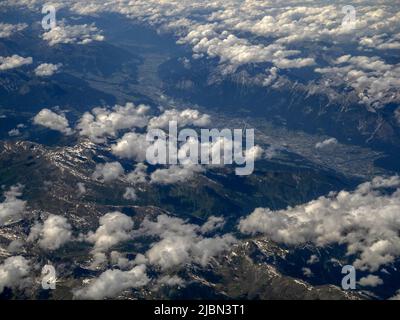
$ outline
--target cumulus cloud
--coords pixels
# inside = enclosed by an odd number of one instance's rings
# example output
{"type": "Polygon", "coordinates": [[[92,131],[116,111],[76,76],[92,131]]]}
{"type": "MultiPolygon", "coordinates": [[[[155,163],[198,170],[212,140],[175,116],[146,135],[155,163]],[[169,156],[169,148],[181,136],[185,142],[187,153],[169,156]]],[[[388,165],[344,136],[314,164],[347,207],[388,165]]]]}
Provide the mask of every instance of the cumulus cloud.
{"type": "Polygon", "coordinates": [[[218,57],[221,64],[225,65],[224,72],[230,73],[236,70],[239,66],[252,63],[262,63],[271,62],[280,68],[299,68],[316,64],[313,58],[304,58],[298,57],[293,60],[288,59],[289,56],[298,55],[301,51],[293,50],[287,50],[280,44],[271,44],[267,45],[259,44],[253,44],[247,39],[240,38],[236,35],[226,30],[218,30],[217,24],[208,24],[206,25],[194,25],[195,29],[190,31],[186,36],[179,39],[178,43],[191,45],[195,54],[206,54],[212,58],[218,57]]]}
{"type": "Polygon", "coordinates": [[[290,59],[282,58],[284,59],[275,60],[274,62],[277,67],[283,69],[298,68],[302,68],[315,65],[316,63],[314,59],[315,58],[300,58],[290,59]]]}
{"type": "Polygon", "coordinates": [[[373,275],[369,275],[366,277],[364,277],[360,279],[359,284],[364,287],[376,287],[383,284],[383,280],[377,276],[373,275]]]}
{"type": "MultiPolygon", "coordinates": [[[[364,0],[357,1],[357,16],[350,29],[343,24],[344,16],[341,2],[329,3],[325,1],[300,2],[294,0],[285,2],[283,7],[279,1],[262,1],[207,0],[194,4],[189,1],[172,0],[161,2],[157,0],[143,0],[137,1],[123,0],[113,3],[106,0],[89,0],[82,3],[77,0],[72,0],[64,5],[74,13],[85,15],[93,15],[112,12],[122,14],[137,22],[146,24],[161,31],[174,34],[180,43],[190,46],[193,52],[193,58],[211,58],[219,61],[221,74],[230,74],[243,65],[262,65],[267,63],[279,68],[300,68],[307,67],[318,68],[317,63],[331,65],[331,57],[327,50],[333,44],[344,52],[348,51],[348,47],[358,47],[358,51],[373,52],[384,57],[386,50],[398,49],[400,45],[400,16],[395,1],[387,1],[383,3],[374,3],[364,0]]],[[[377,74],[368,76],[372,88],[365,98],[360,87],[363,82],[363,78],[353,83],[362,103],[380,100],[380,96],[374,97],[372,92],[379,92],[379,86],[384,89],[382,102],[398,101],[398,94],[391,101],[389,91],[393,91],[395,74],[377,74]],[[385,80],[380,84],[381,79],[385,80]]],[[[51,41],[70,41],[87,42],[102,37],[94,25],[70,26],[68,32],[63,30],[68,27],[64,25],[44,35],[51,41]]],[[[264,86],[274,81],[275,75],[271,71],[271,77],[267,77],[264,86]]],[[[23,3],[31,8],[37,2],[23,3]]],[[[321,83],[321,91],[326,83],[324,79],[321,83]]],[[[345,77],[339,74],[338,79],[344,81],[345,77]]],[[[7,1],[7,5],[17,5],[7,1]]]]}
{"type": "MultiPolygon", "coordinates": [[[[114,265],[114,266],[118,266],[120,269],[125,270],[130,269],[135,265],[135,261],[133,261],[129,260],[126,256],[117,251],[112,251],[110,254],[110,263],[114,265]]],[[[140,263],[138,264],[142,264],[144,263],[140,263]]]]}
{"type": "Polygon", "coordinates": [[[34,118],[33,120],[34,124],[43,126],[50,129],[61,132],[62,133],[66,135],[71,135],[73,132],[71,128],[69,127],[69,123],[64,114],[58,114],[48,109],[42,109],[34,118]]]}
{"type": "Polygon", "coordinates": [[[0,226],[7,225],[20,219],[22,214],[26,207],[26,201],[21,200],[17,198],[22,197],[22,185],[15,185],[10,188],[10,190],[4,193],[5,200],[0,204],[0,226]]]}
{"type": "Polygon", "coordinates": [[[222,253],[228,251],[231,247],[236,241],[236,240],[231,234],[227,234],[222,236],[216,236],[212,238],[204,238],[199,241],[192,246],[191,250],[191,254],[194,260],[194,262],[198,263],[203,266],[206,266],[212,258],[217,256],[222,253]]]}
{"type": "Polygon", "coordinates": [[[89,137],[94,143],[102,143],[106,141],[106,137],[111,137],[116,138],[118,131],[123,130],[137,128],[142,128],[147,126],[148,120],[147,113],[150,107],[143,105],[136,106],[132,103],[128,103],[124,106],[117,105],[111,108],[95,108],[90,112],[86,112],[79,121],[77,128],[82,136],[89,137]]]}
{"type": "MultiPolygon", "coordinates": [[[[108,137],[117,138],[120,131],[131,130],[125,133],[111,145],[111,151],[117,158],[134,160],[139,163],[137,168],[125,177],[127,181],[134,184],[147,182],[146,167],[142,164],[152,152],[158,153],[159,160],[158,164],[165,164],[167,160],[159,154],[165,145],[162,139],[152,142],[146,133],[135,132],[135,129],[147,129],[149,134],[151,129],[166,129],[173,120],[180,126],[189,126],[200,127],[207,126],[211,121],[209,115],[203,114],[196,110],[188,109],[181,111],[174,109],[164,111],[161,115],[151,118],[147,115],[149,107],[143,105],[135,106],[132,102],[122,106],[117,105],[111,109],[105,108],[96,108],[89,112],[85,113],[79,121],[77,128],[82,136],[86,136],[96,143],[105,143],[108,137]]],[[[192,150],[194,142],[200,150],[200,141],[193,141],[194,137],[176,146],[179,160],[182,165],[176,165],[172,164],[168,167],[158,169],[150,175],[149,179],[152,183],[163,184],[172,184],[187,181],[193,178],[195,174],[205,170],[197,164],[199,160],[196,156],[195,163],[191,162],[193,155],[187,156],[188,151],[192,150]]],[[[263,156],[264,151],[260,146],[255,146],[247,150],[242,155],[242,142],[235,141],[235,150],[241,150],[240,156],[235,154],[235,158],[252,163],[263,156]]],[[[224,145],[221,138],[208,143],[210,155],[220,159],[222,155],[220,148],[224,145]]],[[[95,172],[95,177],[101,177],[103,168],[101,165],[95,172]]],[[[123,174],[122,170],[116,168],[118,173],[113,179],[123,174]]],[[[168,143],[175,143],[171,139],[168,143]]]]}
{"type": "Polygon", "coordinates": [[[146,153],[151,144],[146,140],[146,136],[147,135],[133,132],[125,134],[122,138],[118,140],[116,144],[112,145],[111,148],[112,153],[120,158],[131,159],[140,162],[146,161],[146,153]]]}
{"type": "Polygon", "coordinates": [[[235,241],[235,239],[230,235],[226,235],[222,237],[199,239],[189,237],[177,236],[173,236],[165,238],[153,245],[150,250],[146,253],[149,263],[160,266],[163,269],[169,269],[173,267],[182,267],[186,264],[194,262],[204,266],[209,262],[212,257],[216,256],[220,253],[228,250],[235,241]],[[200,240],[197,243],[196,240],[200,240]]]}
{"type": "Polygon", "coordinates": [[[264,79],[262,84],[266,87],[270,86],[278,77],[278,68],[274,67],[272,67],[269,71],[269,75],[264,79]]]}
{"type": "Polygon", "coordinates": [[[129,271],[113,270],[108,270],[103,273],[97,278],[92,281],[88,286],[74,292],[74,297],[81,299],[86,299],[99,300],[107,298],[115,298],[122,292],[129,289],[139,288],[147,285],[150,280],[146,273],[146,265],[139,265],[129,271]]]}
{"type": "Polygon", "coordinates": [[[147,178],[147,166],[143,163],[138,163],[133,171],[128,174],[127,173],[126,179],[131,183],[136,184],[141,183],[145,183],[147,178]]]}
{"type": "Polygon", "coordinates": [[[158,169],[151,174],[151,181],[152,183],[164,185],[180,183],[187,181],[193,178],[197,172],[198,173],[205,171],[201,166],[195,165],[190,165],[182,166],[174,165],[164,169],[158,169]]]}
{"type": "Polygon", "coordinates": [[[307,264],[311,265],[319,262],[320,260],[318,256],[316,255],[311,255],[309,259],[307,260],[307,264]]]}
{"type": "Polygon", "coordinates": [[[123,175],[124,174],[124,170],[122,166],[119,162],[111,162],[113,163],[98,164],[97,163],[96,168],[92,176],[95,179],[99,179],[106,183],[111,182],[117,179],[123,175]]]}
{"type": "MultiPolygon", "coordinates": [[[[175,33],[179,43],[191,46],[195,57],[218,58],[223,73],[232,73],[241,65],[271,63],[280,69],[289,68],[317,67],[315,55],[330,65],[330,58],[326,59],[324,45],[329,42],[346,50],[346,46],[349,42],[360,46],[361,50],[389,50],[399,48],[400,16],[394,3],[386,2],[384,6],[380,4],[375,5],[365,1],[358,1],[357,6],[357,15],[364,17],[353,24],[354,29],[343,27],[343,16],[341,4],[329,4],[320,1],[303,3],[296,1],[289,1],[284,7],[275,1],[270,2],[248,1],[243,2],[215,0],[205,1],[195,5],[185,1],[169,1],[164,3],[155,0],[151,1],[139,1],[132,5],[121,2],[112,8],[108,3],[92,3],[90,7],[77,4],[72,5],[74,11],[83,14],[112,11],[121,13],[159,28],[161,30],[175,33]],[[320,54],[313,49],[316,45],[319,49],[320,54]]],[[[360,102],[368,104],[382,102],[398,102],[398,96],[395,91],[396,83],[396,72],[389,72],[388,74],[378,73],[368,75],[370,87],[366,94],[362,89],[364,77],[352,82],[352,86],[360,97],[360,102]],[[381,97],[379,89],[383,92],[381,97]]],[[[347,77],[340,74],[329,83],[340,85],[347,77]]],[[[271,76],[266,78],[265,85],[269,85],[276,77],[272,71],[271,76]]]]}
{"type": "MultiPolygon", "coordinates": [[[[233,143],[230,131],[230,139],[221,136],[208,142],[201,142],[197,138],[191,137],[176,147],[177,153],[177,158],[180,165],[171,164],[167,167],[158,169],[151,174],[150,178],[152,183],[168,185],[183,182],[190,180],[198,174],[202,172],[208,167],[216,167],[224,165],[231,165],[234,161],[241,164],[246,163],[246,169],[250,169],[256,160],[260,159],[264,154],[264,150],[257,145],[243,151],[243,142],[236,139],[233,143]],[[201,165],[197,164],[201,161],[201,165]]],[[[151,164],[165,164],[168,160],[159,154],[165,151],[165,144],[163,146],[159,139],[148,147],[148,155],[158,154],[151,164]]],[[[134,145],[133,140],[129,145],[134,145]]],[[[218,133],[223,135],[223,131],[218,133]]],[[[132,148],[126,148],[128,151],[132,148]]],[[[174,142],[170,140],[169,143],[174,142]]]]}
{"type": "Polygon", "coordinates": [[[400,84],[400,64],[389,64],[377,56],[370,57],[366,56],[357,56],[345,55],[336,59],[334,66],[320,68],[316,68],[315,71],[323,76],[323,83],[327,83],[329,87],[333,87],[337,89],[344,86],[352,88],[357,95],[360,102],[370,106],[379,108],[384,104],[400,101],[400,95],[397,89],[400,84]]]}
{"type": "Polygon", "coordinates": [[[3,71],[12,69],[20,67],[26,65],[32,64],[33,60],[32,57],[29,57],[25,58],[18,55],[13,55],[6,57],[0,56],[0,71],[3,71]]]}
{"type": "Polygon", "coordinates": [[[362,47],[375,49],[380,50],[389,50],[400,49],[400,44],[398,34],[392,37],[391,37],[386,34],[376,34],[378,35],[366,36],[361,38],[359,42],[359,43],[362,47]]]}
{"type": "Polygon", "coordinates": [[[21,135],[21,133],[19,129],[17,128],[13,129],[8,132],[8,134],[10,137],[15,137],[21,135]]]}
{"type": "Polygon", "coordinates": [[[153,264],[158,265],[164,269],[168,269],[175,266],[181,266],[190,262],[190,256],[189,251],[192,245],[188,238],[177,236],[173,236],[168,238],[164,239],[157,243],[153,245],[146,255],[148,258],[149,263],[153,264]]]}
{"type": "Polygon", "coordinates": [[[134,188],[128,187],[128,189],[127,187],[123,196],[124,199],[129,200],[135,201],[138,198],[136,192],[134,188]]]}
{"type": "Polygon", "coordinates": [[[0,23],[0,38],[7,38],[14,34],[15,33],[17,33],[27,28],[28,25],[24,23],[16,24],[14,24],[0,23]]]}
{"type": "Polygon", "coordinates": [[[79,182],[78,184],[77,182],[78,191],[79,195],[83,195],[87,192],[86,187],[84,183],[79,182]]]}
{"type": "Polygon", "coordinates": [[[185,281],[183,279],[176,275],[171,276],[169,275],[164,275],[158,279],[157,283],[162,286],[168,286],[172,287],[175,286],[182,287],[185,285],[185,281]]]}
{"type": "MultiPolygon", "coordinates": [[[[126,133],[111,146],[112,153],[120,158],[131,159],[138,162],[142,162],[147,159],[146,155],[149,150],[159,151],[163,146],[159,145],[163,142],[160,139],[153,143],[149,140],[146,134],[142,133],[133,132],[126,133]]],[[[149,121],[147,117],[143,118],[142,127],[147,127],[147,129],[163,128],[164,129],[168,128],[171,121],[177,122],[179,126],[205,126],[210,123],[210,117],[195,110],[189,109],[182,111],[178,111],[174,109],[166,111],[158,117],[153,117],[149,121]]],[[[170,139],[169,143],[174,143],[174,141],[170,139]]],[[[178,169],[175,168],[170,170],[176,171],[178,169]]]]}
{"type": "Polygon", "coordinates": [[[152,221],[146,218],[142,223],[140,229],[138,233],[141,234],[151,236],[157,236],[163,238],[167,238],[176,235],[188,237],[192,236],[198,232],[199,226],[194,224],[190,224],[183,220],[179,218],[173,217],[166,215],[159,215],[155,221],[152,221]]]}
{"type": "Polygon", "coordinates": [[[94,232],[90,232],[85,239],[89,242],[94,244],[93,252],[104,252],[111,248],[120,242],[125,241],[131,238],[131,232],[134,224],[131,218],[119,212],[111,212],[101,217],[99,221],[100,227],[94,232]]]}
{"type": "Polygon", "coordinates": [[[38,240],[38,244],[42,249],[47,250],[57,250],[72,239],[72,228],[65,217],[55,215],[51,215],[42,223],[36,223],[31,229],[28,239],[28,241],[32,242],[38,240]]]}
{"type": "Polygon", "coordinates": [[[316,143],[315,148],[318,149],[323,149],[332,147],[338,144],[338,142],[336,138],[330,138],[320,142],[316,143]]]}
{"type": "Polygon", "coordinates": [[[157,117],[151,118],[148,124],[149,128],[156,128],[167,129],[171,121],[177,122],[178,127],[192,126],[201,127],[205,127],[210,124],[210,116],[206,114],[203,114],[196,110],[190,109],[186,109],[181,111],[174,109],[166,110],[164,113],[157,117]]]}
{"type": "Polygon", "coordinates": [[[400,290],[398,290],[395,295],[395,296],[392,297],[388,300],[400,300],[400,290]]]}
{"type": "Polygon", "coordinates": [[[200,226],[187,223],[181,219],[170,217],[166,215],[159,215],[156,221],[151,221],[146,219],[142,222],[141,227],[136,234],[160,239],[160,241],[154,243],[146,253],[148,263],[158,266],[163,270],[167,270],[173,268],[180,268],[189,263],[196,263],[205,266],[212,258],[229,249],[236,240],[233,236],[229,234],[207,238],[202,235],[200,226]]]}
{"type": "Polygon", "coordinates": [[[58,23],[60,24],[44,33],[42,36],[43,40],[47,41],[50,46],[53,46],[59,44],[82,44],[80,45],[88,44],[94,41],[103,41],[104,37],[101,32],[94,24],[72,25],[65,25],[65,23],[58,23]]]}
{"type": "Polygon", "coordinates": [[[56,64],[46,63],[42,63],[44,64],[40,64],[35,70],[35,74],[40,77],[48,77],[53,75],[58,71],[61,66],[61,64],[56,64]]]}
{"type": "Polygon", "coordinates": [[[28,260],[21,256],[13,256],[15,257],[10,257],[5,260],[0,266],[0,295],[4,290],[4,288],[18,289],[22,289],[26,287],[29,282],[29,278],[28,278],[31,268],[28,260]]]}
{"type": "Polygon", "coordinates": [[[370,182],[363,183],[352,192],[342,191],[337,194],[333,193],[308,203],[284,210],[275,211],[265,208],[259,208],[247,217],[241,220],[239,224],[240,231],[245,234],[263,234],[274,241],[291,245],[298,245],[308,243],[312,243],[317,246],[322,247],[333,244],[342,244],[347,246],[347,255],[356,257],[353,265],[358,268],[374,272],[384,265],[391,264],[400,256],[400,219],[398,214],[400,207],[400,180],[398,176],[387,178],[377,177],[370,182]]]}
{"type": "Polygon", "coordinates": [[[303,275],[307,277],[309,277],[313,276],[313,273],[310,268],[303,267],[305,268],[302,268],[303,275]]]}
{"type": "Polygon", "coordinates": [[[22,251],[23,251],[24,242],[21,240],[17,239],[12,241],[11,241],[7,248],[7,251],[14,254],[14,253],[18,253],[22,251]]]}
{"type": "Polygon", "coordinates": [[[245,156],[246,162],[253,162],[260,159],[263,156],[264,152],[264,151],[260,146],[256,145],[257,146],[254,146],[245,151],[245,156]]]}
{"type": "Polygon", "coordinates": [[[201,229],[200,229],[203,234],[212,232],[222,228],[225,224],[225,219],[222,217],[210,216],[206,222],[202,225],[201,229]]]}

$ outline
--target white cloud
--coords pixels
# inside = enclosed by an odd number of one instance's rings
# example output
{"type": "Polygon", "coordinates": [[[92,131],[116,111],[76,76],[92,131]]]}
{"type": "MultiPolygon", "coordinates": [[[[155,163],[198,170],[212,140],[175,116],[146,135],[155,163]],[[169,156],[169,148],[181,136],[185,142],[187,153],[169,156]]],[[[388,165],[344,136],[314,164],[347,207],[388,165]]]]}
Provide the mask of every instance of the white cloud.
{"type": "Polygon", "coordinates": [[[202,238],[194,236],[182,236],[174,235],[165,238],[153,245],[146,255],[150,264],[158,265],[163,269],[169,269],[173,267],[182,267],[186,264],[194,262],[204,266],[209,262],[212,257],[216,256],[222,252],[227,251],[236,240],[230,235],[226,235],[222,237],[206,238],[202,238]]]}
{"type": "Polygon", "coordinates": [[[157,117],[151,118],[148,124],[149,128],[153,128],[168,129],[169,123],[172,121],[176,121],[179,128],[180,127],[190,126],[205,127],[210,124],[210,116],[206,114],[203,114],[196,110],[188,109],[181,111],[174,109],[166,110],[164,113],[157,117]]]}
{"type": "MultiPolygon", "coordinates": [[[[121,0],[115,3],[105,0],[89,0],[82,3],[77,0],[72,0],[63,6],[69,7],[72,12],[83,15],[93,15],[112,12],[122,14],[137,22],[148,25],[161,31],[174,34],[180,43],[188,45],[192,48],[194,57],[205,57],[218,59],[223,73],[232,73],[241,65],[271,63],[280,68],[299,68],[316,64],[317,57],[329,63],[329,58],[325,59],[327,55],[326,45],[334,45],[346,52],[349,45],[358,46],[360,51],[381,51],[399,48],[400,38],[400,16],[395,1],[387,1],[383,4],[361,0],[356,2],[357,18],[352,29],[343,26],[342,22],[345,17],[341,9],[346,3],[339,2],[313,1],[302,2],[291,0],[282,5],[278,0],[267,1],[205,0],[195,4],[189,1],[170,0],[161,2],[157,0],[140,0],[133,2],[129,0],[121,0]]],[[[80,41],[80,35],[89,33],[85,30],[97,27],[91,25],[85,25],[84,31],[70,31],[56,30],[50,38],[56,41],[80,41]]],[[[87,36],[86,42],[101,36],[96,28],[92,36],[87,36]]],[[[32,7],[37,2],[30,1],[28,6],[32,7]]],[[[7,5],[17,5],[7,1],[7,5]]],[[[78,29],[79,26],[70,26],[78,29]]]]}
{"type": "Polygon", "coordinates": [[[364,277],[360,279],[359,284],[364,287],[376,287],[383,284],[383,280],[377,276],[373,275],[369,275],[366,277],[364,277]]]}
{"type": "Polygon", "coordinates": [[[228,251],[231,247],[237,240],[230,234],[225,234],[227,235],[212,237],[214,238],[204,238],[197,242],[193,244],[191,250],[191,254],[194,260],[194,262],[198,263],[203,266],[206,266],[212,258],[218,256],[220,253],[228,251]]]}
{"type": "Polygon", "coordinates": [[[92,281],[88,286],[74,292],[74,297],[81,299],[86,299],[99,300],[107,298],[114,298],[124,291],[130,289],[139,288],[147,285],[150,280],[146,273],[146,265],[135,266],[131,271],[112,270],[108,270],[103,273],[97,278],[92,281]]]}
{"type": "Polygon", "coordinates": [[[302,268],[303,275],[307,277],[309,277],[313,276],[313,273],[310,268],[303,267],[305,268],[302,268]]]}
{"type": "Polygon", "coordinates": [[[241,220],[239,227],[240,231],[245,234],[255,234],[260,233],[277,242],[289,245],[296,245],[311,243],[321,247],[333,244],[342,244],[347,245],[347,255],[355,255],[356,259],[352,265],[363,270],[377,271],[381,266],[394,262],[396,258],[400,256],[400,219],[398,213],[400,209],[400,178],[396,176],[389,178],[376,177],[373,181],[362,184],[353,192],[344,191],[317,199],[308,203],[284,210],[275,211],[265,208],[259,208],[247,217],[241,220]],[[385,193],[386,188],[395,188],[394,192],[385,193]]]}
{"type": "Polygon", "coordinates": [[[12,289],[16,288],[21,289],[25,288],[29,282],[28,278],[31,268],[28,260],[21,256],[13,256],[15,257],[10,257],[5,260],[0,266],[0,295],[6,287],[12,289]]]}
{"type": "Polygon", "coordinates": [[[245,154],[246,162],[253,162],[260,159],[263,156],[264,152],[264,151],[260,146],[256,145],[245,151],[245,154]]]}
{"type": "Polygon", "coordinates": [[[106,137],[111,137],[116,138],[118,131],[123,130],[137,128],[142,128],[146,126],[148,121],[147,113],[150,107],[143,105],[136,106],[132,103],[128,103],[124,106],[117,105],[110,109],[108,108],[95,108],[90,112],[86,112],[79,121],[77,128],[80,132],[80,135],[88,137],[94,142],[98,143],[102,143],[106,141],[106,137]]]}
{"type": "Polygon", "coordinates": [[[398,290],[395,295],[395,296],[392,297],[388,300],[400,300],[400,290],[398,290]]]}
{"type": "Polygon", "coordinates": [[[79,195],[84,195],[87,191],[84,183],[81,182],[77,183],[77,184],[79,195]]]}
{"type": "Polygon", "coordinates": [[[17,128],[13,129],[8,132],[8,134],[10,137],[15,137],[21,135],[21,133],[19,129],[17,128]]]}
{"type": "Polygon", "coordinates": [[[51,47],[58,44],[80,44],[82,45],[90,43],[94,41],[103,41],[104,37],[101,32],[94,24],[72,25],[66,25],[63,23],[59,23],[56,27],[46,32],[42,36],[43,40],[47,41],[51,47]]]}
{"type": "Polygon", "coordinates": [[[112,153],[120,158],[131,159],[136,161],[141,162],[146,160],[146,156],[147,148],[151,145],[146,139],[146,135],[133,132],[125,134],[122,138],[118,140],[116,144],[112,145],[111,148],[112,153]]]}
{"type": "Polygon", "coordinates": [[[282,69],[299,68],[307,67],[316,65],[314,58],[301,58],[289,59],[283,58],[278,60],[274,60],[274,62],[277,67],[282,69]]]}
{"type": "Polygon", "coordinates": [[[97,163],[96,168],[92,176],[95,179],[99,179],[106,183],[111,182],[119,178],[124,175],[124,170],[122,166],[119,162],[111,162],[113,163],[98,164],[97,163]]]}
{"type": "Polygon", "coordinates": [[[126,179],[131,183],[135,184],[140,183],[144,183],[146,182],[147,174],[147,166],[143,163],[138,163],[133,171],[128,174],[127,173],[126,179]]]}
{"type": "Polygon", "coordinates": [[[33,60],[32,57],[29,57],[25,58],[18,55],[13,55],[6,57],[0,56],[0,71],[3,71],[12,69],[20,67],[26,65],[32,64],[33,60]]]}
{"type": "Polygon", "coordinates": [[[274,67],[273,67],[269,70],[269,74],[263,81],[263,86],[267,87],[271,85],[278,77],[278,68],[274,67]]]}
{"type": "Polygon", "coordinates": [[[153,245],[151,249],[146,253],[149,263],[153,264],[158,265],[164,269],[168,269],[175,266],[181,266],[190,262],[190,258],[189,251],[192,244],[189,238],[177,236],[174,236],[163,239],[159,242],[153,245]]]}
{"type": "MultiPolygon", "coordinates": [[[[253,163],[264,155],[264,151],[260,146],[256,145],[245,150],[243,150],[244,146],[241,140],[235,139],[232,142],[232,135],[229,131],[229,139],[224,136],[218,136],[216,139],[212,137],[212,141],[200,142],[192,137],[180,145],[178,151],[178,158],[180,162],[190,168],[192,164],[193,166],[199,162],[199,160],[197,156],[193,159],[192,149],[196,149],[200,155],[201,159],[205,158],[206,159],[211,158],[210,166],[215,166],[232,163],[232,155],[234,159],[240,159],[248,163],[253,163]]],[[[223,130],[221,132],[223,135],[223,130]]]]}
{"type": "Polygon", "coordinates": [[[124,199],[129,200],[135,201],[138,198],[136,192],[134,188],[128,187],[128,189],[127,187],[123,196],[124,199]]]}
{"type": "Polygon", "coordinates": [[[71,135],[73,132],[69,126],[68,120],[66,118],[64,114],[58,114],[48,109],[42,109],[34,118],[33,120],[34,124],[40,125],[53,130],[58,131],[66,135],[71,135]]]}
{"type": "Polygon", "coordinates": [[[22,194],[21,190],[22,186],[21,185],[11,186],[10,190],[4,193],[5,200],[0,204],[0,226],[6,225],[16,221],[21,218],[21,216],[25,209],[26,205],[26,201],[18,199],[22,194]]]}
{"type": "Polygon", "coordinates": [[[359,42],[361,46],[368,48],[371,48],[381,50],[387,50],[400,49],[400,44],[398,34],[391,38],[386,34],[376,34],[378,35],[368,36],[361,38],[359,42]]]}
{"type": "Polygon", "coordinates": [[[138,254],[137,254],[133,262],[135,266],[136,265],[146,264],[148,263],[148,259],[142,254],[140,253],[138,254]]]}
{"type": "MultiPolygon", "coordinates": [[[[125,270],[130,269],[135,265],[134,261],[129,260],[127,257],[119,252],[115,251],[112,251],[110,254],[110,263],[114,265],[114,266],[118,266],[120,269],[125,270]]],[[[142,263],[141,263],[139,264],[144,264],[142,263]]]]}
{"type": "Polygon", "coordinates": [[[53,75],[58,71],[61,66],[61,64],[56,64],[46,63],[42,63],[44,64],[40,64],[35,70],[35,74],[40,77],[48,77],[53,75]]]}
{"type": "Polygon", "coordinates": [[[19,253],[23,251],[24,242],[21,240],[18,239],[11,241],[7,248],[7,251],[14,254],[15,253],[19,253]]]}
{"type": "Polygon", "coordinates": [[[318,149],[323,149],[332,147],[338,144],[338,142],[336,138],[330,138],[320,142],[316,143],[315,148],[318,149]]]}
{"type": "MultiPolygon", "coordinates": [[[[385,5],[371,3],[367,1],[358,1],[356,9],[358,18],[352,30],[341,25],[344,18],[341,3],[328,4],[322,1],[307,2],[289,1],[283,6],[277,1],[240,1],[206,0],[194,5],[190,2],[173,0],[160,3],[156,0],[131,2],[121,1],[113,5],[105,1],[92,1],[83,5],[77,2],[71,4],[72,10],[81,14],[92,14],[102,12],[118,12],[163,31],[175,33],[179,43],[191,46],[195,57],[219,58],[222,73],[232,73],[241,65],[271,63],[280,68],[299,68],[317,65],[317,56],[329,64],[329,56],[326,60],[325,44],[332,44],[346,51],[348,44],[359,45],[361,50],[385,50],[399,48],[400,38],[400,15],[394,2],[385,2],[385,5]]],[[[375,79],[369,75],[369,80],[374,88],[368,92],[368,97],[360,96],[360,102],[369,104],[373,99],[378,105],[378,100],[383,102],[398,101],[398,96],[393,88],[396,87],[395,74],[375,74],[375,79]],[[382,99],[373,92],[379,93],[379,87],[384,90],[382,99]]],[[[264,85],[269,85],[276,78],[272,72],[271,77],[267,77],[264,85]]],[[[357,94],[362,94],[360,79],[358,83],[354,82],[357,94]]],[[[348,81],[340,74],[337,79],[348,81]]],[[[321,90],[326,91],[323,84],[321,90]]]]}
{"type": "Polygon", "coordinates": [[[14,34],[15,33],[19,32],[27,28],[28,25],[24,23],[16,24],[14,24],[0,23],[0,38],[7,38],[14,34]]]}
{"type": "Polygon", "coordinates": [[[99,221],[100,225],[96,232],[91,232],[87,235],[86,240],[87,241],[94,244],[93,252],[102,252],[106,251],[111,248],[115,245],[122,241],[125,241],[131,238],[131,233],[134,225],[131,218],[119,212],[111,212],[101,217],[99,221]]]}
{"type": "MultiPolygon", "coordinates": [[[[34,10],[38,8],[38,6],[42,5],[46,1],[40,0],[2,0],[4,1],[0,2],[0,7],[5,7],[3,8],[11,7],[15,7],[23,9],[25,7],[26,7],[31,10],[34,10]]],[[[61,8],[60,3],[55,1],[53,1],[53,2],[56,8],[61,8]]]]}
{"type": "Polygon", "coordinates": [[[108,261],[106,254],[104,252],[100,252],[92,251],[92,254],[93,258],[89,266],[88,265],[88,269],[93,270],[102,269],[107,265],[108,261]]]}
{"type": "Polygon", "coordinates": [[[199,54],[206,54],[212,58],[219,57],[220,63],[225,65],[224,72],[230,73],[236,70],[239,66],[252,63],[258,63],[273,62],[278,68],[296,68],[313,65],[315,62],[313,58],[297,58],[293,60],[286,59],[290,56],[298,55],[301,51],[293,50],[287,50],[280,44],[271,44],[267,45],[257,44],[253,44],[247,39],[240,38],[231,32],[224,30],[219,30],[216,24],[196,25],[186,36],[179,39],[178,43],[183,44],[190,44],[193,48],[194,53],[199,54]]]}
{"type": "Polygon", "coordinates": [[[204,172],[204,169],[200,166],[196,165],[176,166],[173,165],[165,169],[158,169],[151,174],[151,182],[157,184],[165,185],[172,184],[180,183],[193,179],[196,173],[204,172]]]}
{"type": "Polygon", "coordinates": [[[49,217],[45,220],[43,224],[37,223],[32,227],[29,235],[28,240],[32,242],[38,240],[38,244],[42,249],[47,250],[56,250],[58,249],[68,242],[72,240],[72,235],[71,226],[65,217],[54,215],[49,215],[49,217]]]}
{"type": "Polygon", "coordinates": [[[158,284],[164,286],[168,286],[172,287],[175,286],[182,287],[185,285],[185,281],[183,279],[176,275],[171,276],[169,275],[165,275],[160,278],[157,281],[158,284]]]}
{"type": "MultiPolygon", "coordinates": [[[[378,108],[387,103],[400,101],[400,95],[397,89],[400,84],[400,64],[388,64],[383,60],[376,56],[371,57],[363,56],[354,56],[346,55],[338,58],[332,66],[321,68],[316,68],[315,71],[323,76],[323,83],[327,83],[328,87],[339,88],[346,86],[352,88],[357,95],[360,102],[370,106],[378,108]]],[[[321,84],[322,90],[325,90],[324,85],[321,84]]]]}
{"type": "Polygon", "coordinates": [[[229,249],[236,240],[233,236],[227,234],[221,237],[217,236],[210,238],[203,237],[201,234],[201,227],[196,225],[186,223],[182,219],[170,217],[166,215],[160,215],[155,222],[146,219],[142,222],[141,227],[137,232],[138,235],[148,236],[152,237],[159,238],[160,242],[155,242],[146,253],[148,263],[158,266],[164,270],[175,268],[181,268],[190,263],[196,263],[205,266],[212,258],[229,249]]]}
{"type": "Polygon", "coordinates": [[[217,230],[222,228],[225,224],[225,219],[222,217],[210,216],[207,221],[203,225],[201,228],[201,231],[203,234],[216,231],[217,230]]]}
{"type": "Polygon", "coordinates": [[[320,261],[317,255],[311,255],[309,259],[307,260],[307,264],[311,265],[319,262],[320,261]]]}
{"type": "Polygon", "coordinates": [[[199,226],[192,224],[187,224],[184,220],[166,215],[159,215],[156,221],[152,221],[146,218],[142,223],[140,228],[139,233],[151,236],[158,236],[162,238],[166,238],[174,235],[185,236],[189,237],[193,235],[199,230],[199,226]]]}

